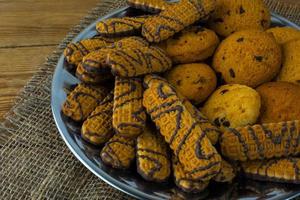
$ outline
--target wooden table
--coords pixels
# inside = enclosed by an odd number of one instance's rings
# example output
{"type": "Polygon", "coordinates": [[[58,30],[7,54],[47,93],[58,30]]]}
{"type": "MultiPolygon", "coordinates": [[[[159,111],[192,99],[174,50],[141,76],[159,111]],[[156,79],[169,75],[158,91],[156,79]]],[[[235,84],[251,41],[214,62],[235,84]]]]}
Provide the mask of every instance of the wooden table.
{"type": "MultiPolygon", "coordinates": [[[[87,11],[91,9],[99,0],[65,0],[61,1],[49,0],[0,0],[0,122],[3,118],[3,115],[10,109],[13,104],[15,98],[19,91],[26,83],[34,73],[39,65],[43,63],[47,55],[50,54],[64,37],[71,27],[78,23],[79,19],[86,15],[87,11]]],[[[299,3],[300,0],[281,0],[290,2],[299,3]]]]}

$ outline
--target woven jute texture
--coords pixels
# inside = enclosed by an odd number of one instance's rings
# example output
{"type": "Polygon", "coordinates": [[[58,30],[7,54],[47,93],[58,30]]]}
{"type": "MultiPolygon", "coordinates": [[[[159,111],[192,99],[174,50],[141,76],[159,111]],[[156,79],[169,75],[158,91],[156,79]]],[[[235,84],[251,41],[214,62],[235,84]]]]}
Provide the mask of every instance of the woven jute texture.
{"type": "MultiPolygon", "coordinates": [[[[16,103],[12,110],[7,114],[6,119],[0,126],[0,199],[90,199],[111,199],[115,200],[120,199],[130,199],[132,198],[106,184],[86,169],[72,154],[63,141],[59,134],[52,117],[50,105],[50,92],[52,76],[58,59],[66,45],[69,42],[84,28],[99,17],[125,5],[125,1],[101,0],[99,4],[82,20],[80,24],[74,27],[53,53],[49,56],[44,64],[40,66],[39,70],[28,83],[17,98],[16,103]]],[[[300,7],[289,5],[272,0],[265,1],[272,10],[289,19],[299,24],[300,22],[300,7]]]]}

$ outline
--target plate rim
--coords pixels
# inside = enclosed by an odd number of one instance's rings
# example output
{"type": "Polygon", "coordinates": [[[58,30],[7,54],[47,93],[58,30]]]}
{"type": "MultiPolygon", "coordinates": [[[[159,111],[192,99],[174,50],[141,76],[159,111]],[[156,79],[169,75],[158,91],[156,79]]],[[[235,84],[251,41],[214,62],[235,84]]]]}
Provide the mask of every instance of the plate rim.
{"type": "MultiPolygon", "coordinates": [[[[149,195],[118,180],[112,177],[107,173],[101,169],[87,157],[79,147],[75,141],[68,135],[73,133],[69,133],[65,125],[66,124],[62,124],[62,120],[60,116],[61,111],[56,109],[55,104],[57,100],[57,94],[55,93],[57,86],[57,82],[54,80],[58,79],[59,71],[61,70],[59,66],[62,66],[64,62],[64,55],[62,54],[59,59],[57,63],[54,71],[52,80],[51,85],[51,109],[55,124],[64,142],[68,148],[83,165],[91,172],[99,178],[111,186],[129,195],[139,199],[151,199],[158,200],[162,198],[149,195]]],[[[96,23],[101,20],[105,19],[127,10],[130,6],[125,6],[121,8],[116,9],[104,16],[100,17],[85,28],[78,34],[73,38],[71,42],[75,42],[83,39],[87,31],[95,27],[96,23]]],[[[275,13],[271,13],[271,17],[274,17],[282,23],[300,30],[300,26],[281,16],[275,13]]],[[[291,192],[286,194],[286,199],[291,199],[296,197],[300,195],[300,192],[291,192]]]]}

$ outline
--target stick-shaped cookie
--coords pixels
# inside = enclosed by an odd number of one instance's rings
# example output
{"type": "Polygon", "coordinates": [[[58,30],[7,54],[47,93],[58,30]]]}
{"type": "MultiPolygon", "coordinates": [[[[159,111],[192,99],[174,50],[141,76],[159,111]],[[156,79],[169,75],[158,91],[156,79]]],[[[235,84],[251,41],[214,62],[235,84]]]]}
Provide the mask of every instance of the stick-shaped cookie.
{"type": "Polygon", "coordinates": [[[149,43],[144,40],[144,39],[140,37],[133,36],[131,37],[125,38],[118,41],[108,48],[98,50],[90,53],[83,58],[82,65],[85,71],[89,73],[96,74],[103,74],[110,73],[111,69],[111,68],[107,63],[107,58],[109,53],[110,53],[116,49],[123,49],[132,48],[145,47],[149,45],[149,43]]]}
{"type": "Polygon", "coordinates": [[[205,182],[194,180],[185,172],[183,167],[174,154],[172,157],[172,164],[174,179],[176,186],[183,190],[183,191],[188,192],[197,193],[202,191],[207,188],[208,184],[209,186],[209,181],[205,181],[205,182]]]}
{"type": "Polygon", "coordinates": [[[126,78],[116,77],[115,80],[114,101],[113,112],[113,127],[117,134],[124,135],[122,136],[134,138],[143,132],[146,122],[146,114],[142,104],[143,93],[142,82],[141,78],[126,78]]]}
{"type": "Polygon", "coordinates": [[[108,92],[107,88],[106,88],[102,86],[94,86],[81,83],[77,85],[75,89],[68,95],[66,100],[62,106],[62,111],[65,115],[69,117],[75,121],[81,121],[85,120],[88,116],[96,107],[106,96],[108,92]]]}
{"type": "Polygon", "coordinates": [[[250,161],[242,163],[241,165],[245,175],[250,178],[259,180],[270,181],[288,183],[293,183],[300,184],[300,159],[298,158],[288,157],[290,158],[284,158],[267,160],[259,161],[250,161]]]}
{"type": "Polygon", "coordinates": [[[131,7],[133,7],[137,9],[140,9],[147,12],[153,13],[157,13],[161,11],[166,9],[166,7],[171,5],[173,4],[165,0],[127,0],[127,4],[131,7]]]}
{"type": "Polygon", "coordinates": [[[109,18],[104,20],[97,23],[96,28],[99,34],[106,37],[110,37],[125,36],[133,35],[140,32],[141,30],[142,25],[149,16],[140,16],[136,17],[131,17],[113,18],[109,18]]]}
{"type": "Polygon", "coordinates": [[[164,81],[159,81],[155,75],[147,75],[144,80],[147,89],[144,92],[143,104],[151,118],[155,123],[160,132],[164,137],[166,142],[168,143],[183,166],[186,173],[190,175],[192,179],[205,181],[209,180],[217,174],[218,174],[221,166],[221,158],[220,156],[198,124],[182,103],[180,99],[173,88],[164,81]]]}
{"type": "Polygon", "coordinates": [[[222,134],[220,138],[220,142],[222,153],[225,156],[233,160],[238,160],[242,161],[260,159],[270,159],[270,158],[287,156],[299,154],[300,150],[300,136],[299,121],[290,121],[288,122],[274,123],[259,125],[248,126],[234,129],[230,129],[222,134]]]}
{"type": "Polygon", "coordinates": [[[142,35],[150,42],[159,42],[169,38],[186,27],[192,24],[198,20],[205,18],[214,10],[215,6],[215,0],[181,0],[180,2],[168,7],[158,15],[150,18],[146,20],[142,27],[142,35]]]}
{"type": "Polygon", "coordinates": [[[229,182],[229,183],[234,179],[236,175],[236,171],[234,167],[229,163],[223,159],[222,160],[221,165],[221,169],[219,173],[219,174],[216,175],[213,179],[214,181],[219,182],[229,182]]]}
{"type": "Polygon", "coordinates": [[[170,174],[171,170],[170,157],[168,153],[168,147],[161,135],[160,136],[155,127],[151,127],[147,126],[145,130],[137,139],[136,153],[137,161],[137,170],[140,175],[146,180],[158,182],[162,182],[167,180],[170,174]]]}
{"type": "Polygon", "coordinates": [[[84,139],[93,144],[98,145],[102,144],[108,141],[113,135],[112,119],[113,99],[113,92],[112,92],[108,94],[108,95],[95,109],[90,115],[84,122],[82,126],[81,134],[84,139]]]}
{"type": "Polygon", "coordinates": [[[114,168],[121,169],[125,169],[129,168],[135,157],[135,139],[124,137],[120,136],[122,135],[115,134],[105,145],[102,150],[100,154],[102,161],[106,164],[114,168]]]}
{"type": "Polygon", "coordinates": [[[128,77],[133,77],[150,73],[157,73],[166,71],[172,67],[172,63],[171,60],[162,49],[153,46],[151,47],[144,47],[132,49],[133,48],[122,49],[118,49],[111,52],[108,57],[108,63],[112,69],[112,73],[117,76],[128,77]]]}
{"type": "Polygon", "coordinates": [[[89,84],[97,84],[102,83],[108,80],[113,78],[112,74],[110,73],[104,73],[100,74],[96,73],[90,73],[86,71],[82,65],[82,63],[79,63],[76,69],[76,77],[83,82],[89,84]]]}
{"type": "Polygon", "coordinates": [[[83,57],[89,53],[98,49],[104,48],[113,44],[116,40],[102,37],[94,37],[96,38],[85,39],[75,43],[72,43],[68,44],[68,45],[64,51],[64,55],[68,63],[76,65],[80,62],[81,62],[83,57]]]}

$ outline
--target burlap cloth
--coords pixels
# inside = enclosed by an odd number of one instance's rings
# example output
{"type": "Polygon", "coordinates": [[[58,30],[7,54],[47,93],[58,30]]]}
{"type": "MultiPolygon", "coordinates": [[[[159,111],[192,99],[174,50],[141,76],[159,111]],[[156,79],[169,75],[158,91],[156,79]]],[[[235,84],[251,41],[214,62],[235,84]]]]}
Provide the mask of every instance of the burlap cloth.
{"type": "MultiPolygon", "coordinates": [[[[5,120],[0,126],[0,199],[90,199],[129,199],[132,198],[106,184],[84,167],[72,154],[65,144],[60,136],[53,120],[50,105],[50,91],[53,72],[59,57],[68,42],[91,22],[115,9],[125,5],[125,1],[101,0],[99,4],[81,21],[79,25],[75,26],[57,48],[58,49],[49,56],[44,64],[40,66],[39,70],[28,83],[22,91],[16,101],[15,105],[7,115],[5,120]]],[[[273,11],[299,24],[300,24],[300,6],[292,5],[273,0],[265,0],[273,11]]]]}

